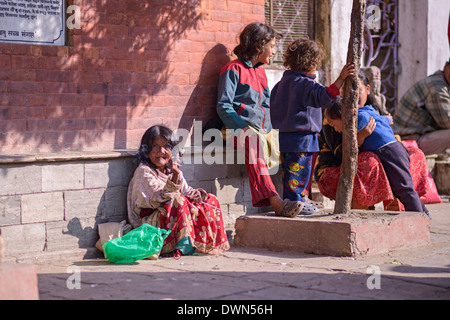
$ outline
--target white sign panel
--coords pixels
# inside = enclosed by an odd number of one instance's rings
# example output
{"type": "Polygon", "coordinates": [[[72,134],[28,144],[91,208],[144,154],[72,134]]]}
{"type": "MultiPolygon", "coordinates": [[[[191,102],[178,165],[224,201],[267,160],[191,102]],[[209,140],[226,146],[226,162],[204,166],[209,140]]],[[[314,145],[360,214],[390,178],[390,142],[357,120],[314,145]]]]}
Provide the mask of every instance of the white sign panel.
{"type": "Polygon", "coordinates": [[[65,45],[65,28],[64,9],[65,7],[64,0],[0,0],[0,42],[33,44],[52,45],[65,45]]]}

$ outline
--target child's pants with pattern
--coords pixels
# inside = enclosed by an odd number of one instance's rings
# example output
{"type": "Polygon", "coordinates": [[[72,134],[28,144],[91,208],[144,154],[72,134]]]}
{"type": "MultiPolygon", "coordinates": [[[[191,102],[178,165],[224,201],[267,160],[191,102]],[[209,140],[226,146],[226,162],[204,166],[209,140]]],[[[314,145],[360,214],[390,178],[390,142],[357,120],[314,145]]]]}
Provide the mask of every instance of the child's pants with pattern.
{"type": "Polygon", "coordinates": [[[281,154],[283,182],[283,198],[293,201],[306,201],[304,191],[308,184],[311,174],[313,152],[282,152],[281,154]]]}

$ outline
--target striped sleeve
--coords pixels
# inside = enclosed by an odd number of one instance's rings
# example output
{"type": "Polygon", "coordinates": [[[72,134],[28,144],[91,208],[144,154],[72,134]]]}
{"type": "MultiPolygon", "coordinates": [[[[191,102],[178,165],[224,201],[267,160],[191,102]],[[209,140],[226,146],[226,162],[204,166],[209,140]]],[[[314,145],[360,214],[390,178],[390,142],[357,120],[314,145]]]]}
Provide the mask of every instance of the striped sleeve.
{"type": "Polygon", "coordinates": [[[219,116],[223,122],[227,127],[231,129],[235,129],[244,128],[248,126],[246,122],[238,115],[233,107],[233,103],[239,81],[239,76],[237,72],[233,70],[229,69],[224,69],[219,76],[218,89],[218,101],[216,107],[217,112],[219,116]]]}

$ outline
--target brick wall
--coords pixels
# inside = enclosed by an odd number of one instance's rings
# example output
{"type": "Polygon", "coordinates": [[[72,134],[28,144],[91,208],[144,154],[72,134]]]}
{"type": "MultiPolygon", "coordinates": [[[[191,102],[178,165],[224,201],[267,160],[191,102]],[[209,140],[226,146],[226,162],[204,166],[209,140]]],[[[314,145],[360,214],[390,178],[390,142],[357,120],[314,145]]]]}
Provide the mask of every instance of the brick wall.
{"type": "MultiPolygon", "coordinates": [[[[215,115],[216,86],[220,69],[231,57],[238,33],[247,24],[254,21],[264,21],[264,0],[225,1],[217,0],[67,0],[71,4],[78,5],[81,10],[81,28],[70,31],[69,45],[62,47],[0,43],[0,177],[0,231],[5,242],[6,259],[19,260],[24,257],[93,247],[98,238],[97,225],[104,222],[126,219],[126,191],[135,163],[128,151],[118,156],[112,149],[137,149],[143,132],[151,125],[163,123],[172,128],[191,128],[194,120],[207,120],[215,115]]],[[[217,195],[225,212],[224,221],[228,228],[233,228],[236,217],[242,214],[259,212],[264,209],[252,208],[248,181],[242,165],[212,165],[184,164],[183,171],[190,184],[217,195]]]]}
{"type": "Polygon", "coordinates": [[[207,0],[72,0],[81,10],[81,29],[74,29],[68,40],[71,45],[62,47],[0,43],[0,153],[13,153],[52,152],[66,150],[90,150],[135,149],[145,129],[156,123],[163,123],[173,128],[182,127],[189,128],[193,120],[209,119],[214,115],[217,77],[220,69],[230,58],[230,53],[236,44],[236,36],[245,24],[255,21],[264,21],[264,0],[229,1],[207,0]]]}

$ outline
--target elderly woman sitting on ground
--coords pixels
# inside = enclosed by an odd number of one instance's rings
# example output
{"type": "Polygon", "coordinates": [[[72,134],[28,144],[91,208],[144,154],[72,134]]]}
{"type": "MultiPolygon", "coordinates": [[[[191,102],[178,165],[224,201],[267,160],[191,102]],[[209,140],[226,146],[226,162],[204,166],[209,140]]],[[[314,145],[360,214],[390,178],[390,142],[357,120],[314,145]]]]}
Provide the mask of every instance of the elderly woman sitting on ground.
{"type": "Polygon", "coordinates": [[[194,189],[188,185],[177,165],[172,160],[172,151],[174,144],[172,130],[162,125],[157,125],[149,128],[142,137],[141,144],[138,154],[139,164],[129,185],[127,201],[129,222],[135,229],[144,223],[172,231],[165,240],[161,254],[170,252],[186,254],[201,253],[220,254],[230,248],[224,227],[219,202],[215,196],[207,193],[202,189],[194,189]]]}

